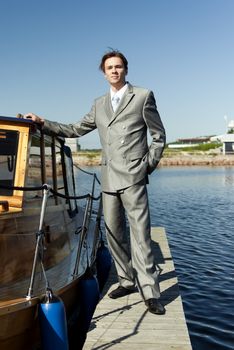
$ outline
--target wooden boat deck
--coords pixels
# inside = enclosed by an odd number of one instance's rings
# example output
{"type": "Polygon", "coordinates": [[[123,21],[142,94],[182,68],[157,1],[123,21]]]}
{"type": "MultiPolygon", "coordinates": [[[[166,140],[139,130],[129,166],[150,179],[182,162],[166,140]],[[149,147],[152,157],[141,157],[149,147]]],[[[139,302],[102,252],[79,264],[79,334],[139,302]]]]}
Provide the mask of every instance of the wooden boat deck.
{"type": "Polygon", "coordinates": [[[151,314],[147,310],[138,292],[125,297],[115,300],[109,298],[107,294],[111,290],[117,286],[117,281],[114,267],[113,267],[104,291],[102,299],[96,308],[83,350],[103,350],[107,349],[124,350],[135,350],[139,349],[150,350],[192,350],[181,299],[175,270],[164,228],[152,228],[152,238],[154,242],[155,257],[157,258],[156,262],[162,270],[160,277],[160,284],[162,301],[166,308],[166,314],[161,316],[151,314]]]}

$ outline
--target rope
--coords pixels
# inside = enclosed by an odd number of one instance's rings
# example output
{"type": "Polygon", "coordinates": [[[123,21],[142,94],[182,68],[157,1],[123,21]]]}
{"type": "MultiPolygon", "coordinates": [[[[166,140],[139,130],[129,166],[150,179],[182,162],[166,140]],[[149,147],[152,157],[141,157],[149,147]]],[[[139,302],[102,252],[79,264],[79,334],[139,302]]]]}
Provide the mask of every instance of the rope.
{"type": "Polygon", "coordinates": [[[84,170],[75,164],[74,163],[74,167],[75,167],[81,171],[89,175],[94,176],[96,180],[99,184],[100,186],[100,182],[96,174],[97,173],[92,173],[84,170]]]}
{"type": "Polygon", "coordinates": [[[39,251],[39,255],[38,255],[40,262],[41,267],[45,282],[46,286],[46,290],[51,287],[50,286],[49,281],[47,277],[44,265],[44,245],[42,241],[41,240],[39,251]]]}
{"type": "Polygon", "coordinates": [[[28,191],[43,190],[48,188],[48,185],[47,184],[41,185],[43,186],[27,187],[12,186],[2,185],[0,183],[0,189],[17,190],[24,191],[28,191]]]}
{"type": "Polygon", "coordinates": [[[41,186],[29,187],[10,186],[2,185],[0,185],[0,189],[16,190],[23,191],[23,192],[26,191],[44,190],[48,189],[52,194],[58,197],[64,198],[67,199],[76,199],[78,200],[88,198],[90,197],[93,200],[99,200],[101,196],[95,197],[90,194],[86,194],[81,196],[71,196],[65,195],[54,190],[49,186],[49,185],[45,184],[41,186]]]}
{"type": "Polygon", "coordinates": [[[56,196],[67,199],[80,199],[91,198],[93,200],[99,200],[100,198],[100,196],[96,197],[95,197],[90,194],[88,194],[80,196],[68,196],[57,192],[52,189],[50,189],[51,194],[52,193],[56,196]]]}

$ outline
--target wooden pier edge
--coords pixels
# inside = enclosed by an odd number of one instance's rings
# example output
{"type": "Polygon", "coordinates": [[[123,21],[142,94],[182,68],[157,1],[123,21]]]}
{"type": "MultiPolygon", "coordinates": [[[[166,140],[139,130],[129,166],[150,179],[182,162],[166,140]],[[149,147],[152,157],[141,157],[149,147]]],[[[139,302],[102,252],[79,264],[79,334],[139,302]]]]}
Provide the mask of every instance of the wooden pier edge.
{"type": "Polygon", "coordinates": [[[139,294],[135,293],[117,300],[113,300],[108,297],[108,292],[113,289],[118,285],[114,265],[111,271],[110,275],[101,299],[95,311],[83,350],[102,350],[106,349],[123,350],[136,350],[140,349],[149,350],[192,350],[190,339],[185,318],[175,270],[166,235],[165,229],[161,227],[153,227],[151,232],[156,263],[161,270],[160,278],[161,300],[166,309],[166,315],[154,315],[148,312],[139,294]]]}

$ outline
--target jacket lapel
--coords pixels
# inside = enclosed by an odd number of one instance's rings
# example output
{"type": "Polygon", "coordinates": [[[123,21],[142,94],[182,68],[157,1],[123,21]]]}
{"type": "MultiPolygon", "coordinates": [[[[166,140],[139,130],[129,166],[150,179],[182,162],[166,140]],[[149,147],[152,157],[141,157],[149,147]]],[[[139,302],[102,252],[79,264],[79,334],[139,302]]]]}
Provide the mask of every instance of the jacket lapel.
{"type": "Polygon", "coordinates": [[[113,111],[111,103],[111,98],[110,93],[109,93],[105,95],[104,100],[105,98],[104,103],[104,107],[106,114],[108,118],[108,120],[112,120],[114,112],[113,111]]]}
{"type": "Polygon", "coordinates": [[[110,93],[106,95],[106,102],[105,104],[106,114],[107,112],[109,117],[110,115],[110,121],[109,126],[127,106],[130,102],[134,95],[133,91],[133,87],[132,85],[128,83],[128,88],[124,94],[120,102],[120,103],[115,112],[114,113],[112,107],[111,102],[110,93]]]}

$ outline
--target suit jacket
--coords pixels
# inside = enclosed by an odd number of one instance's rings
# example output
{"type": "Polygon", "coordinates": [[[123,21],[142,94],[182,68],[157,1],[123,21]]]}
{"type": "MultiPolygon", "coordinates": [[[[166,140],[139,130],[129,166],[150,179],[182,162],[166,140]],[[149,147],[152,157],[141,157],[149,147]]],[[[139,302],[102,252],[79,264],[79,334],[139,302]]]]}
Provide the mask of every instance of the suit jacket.
{"type": "Polygon", "coordinates": [[[74,124],[66,125],[59,123],[46,120],[43,128],[45,133],[52,135],[56,135],[66,137],[79,137],[97,128],[102,146],[102,159],[101,176],[102,190],[106,192],[114,192],[128,187],[139,182],[147,177],[156,167],[160,160],[165,144],[165,130],[156,106],[155,99],[152,91],[128,84],[128,88],[124,94],[116,111],[114,113],[111,104],[110,93],[96,99],[89,113],[84,116],[81,121],[74,124]],[[147,138],[147,129],[152,137],[151,143],[148,147],[147,138]]]}

